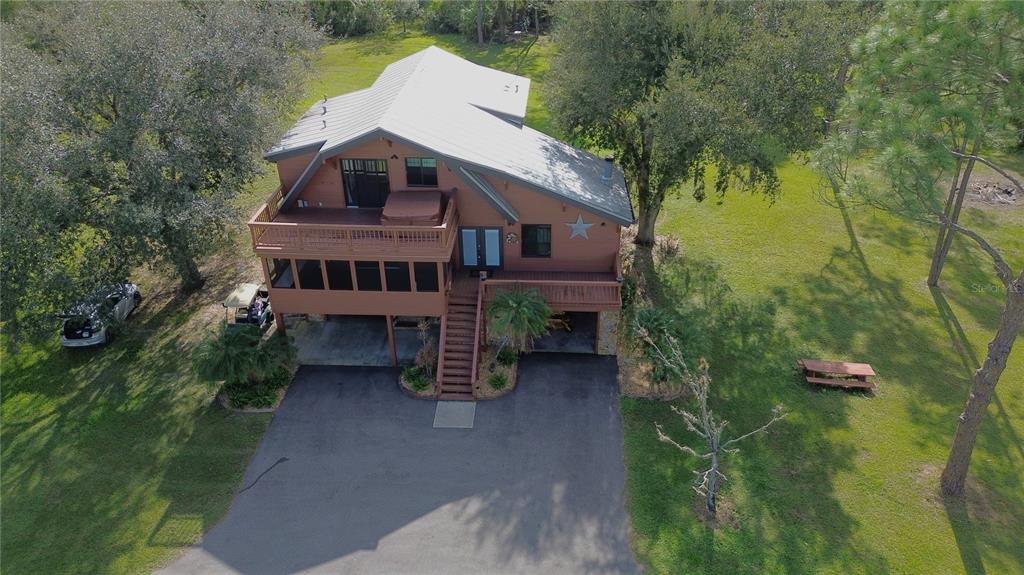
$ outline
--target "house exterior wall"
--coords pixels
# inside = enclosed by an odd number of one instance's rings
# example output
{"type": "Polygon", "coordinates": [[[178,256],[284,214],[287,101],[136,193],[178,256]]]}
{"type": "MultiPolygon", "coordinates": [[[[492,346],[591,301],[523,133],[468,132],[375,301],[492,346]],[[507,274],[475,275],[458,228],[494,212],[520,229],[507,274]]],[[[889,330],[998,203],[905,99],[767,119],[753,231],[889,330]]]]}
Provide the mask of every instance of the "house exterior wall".
{"type": "Polygon", "coordinates": [[[510,271],[545,271],[612,272],[619,247],[619,228],[618,224],[507,180],[486,176],[489,183],[515,210],[519,216],[519,223],[510,223],[481,195],[467,185],[460,186],[457,201],[463,226],[501,227],[503,243],[503,268],[510,271]],[[523,257],[521,249],[522,224],[549,224],[552,231],[551,258],[523,257]],[[592,225],[587,231],[588,238],[577,237],[570,239],[571,231],[567,224],[576,221],[578,215],[582,215],[584,221],[592,225]],[[505,241],[509,233],[514,233],[517,239],[513,244],[505,241]]]}
{"type": "Polygon", "coordinates": [[[278,161],[276,164],[280,180],[282,187],[286,193],[298,180],[303,172],[315,155],[316,152],[287,158],[278,161]]]}
{"type": "MultiPolygon", "coordinates": [[[[510,223],[454,169],[438,158],[438,188],[410,188],[406,181],[405,157],[436,157],[431,152],[379,138],[346,151],[325,161],[319,168],[298,197],[312,207],[344,208],[346,204],[342,180],[341,159],[387,159],[391,190],[425,189],[440,190],[454,199],[460,215],[460,227],[498,227],[502,229],[503,255],[503,269],[515,271],[613,272],[619,247],[620,227],[617,223],[563,202],[517,183],[489,175],[485,177],[491,185],[518,213],[520,222],[510,223]],[[549,224],[552,231],[551,258],[521,257],[522,224],[549,224]],[[571,231],[567,224],[574,222],[580,214],[590,226],[587,238],[570,238],[571,231]],[[510,232],[515,234],[515,241],[510,243],[505,240],[510,232]]],[[[307,155],[281,160],[278,165],[282,185],[287,189],[293,186],[313,156],[307,155]]]]}
{"type": "MultiPolygon", "coordinates": [[[[450,193],[453,188],[465,188],[466,184],[442,161],[438,160],[438,186],[434,188],[409,188],[406,180],[405,157],[434,157],[432,153],[412,148],[403,144],[382,139],[378,139],[345,151],[326,160],[303,189],[298,198],[307,201],[310,207],[339,208],[347,207],[343,185],[341,159],[387,159],[391,191],[414,189],[441,190],[450,193]]],[[[281,174],[282,185],[290,188],[314,156],[302,156],[302,165],[296,176],[292,164],[285,166],[285,172],[281,174]]],[[[281,162],[291,162],[295,158],[289,158],[281,162]]]]}

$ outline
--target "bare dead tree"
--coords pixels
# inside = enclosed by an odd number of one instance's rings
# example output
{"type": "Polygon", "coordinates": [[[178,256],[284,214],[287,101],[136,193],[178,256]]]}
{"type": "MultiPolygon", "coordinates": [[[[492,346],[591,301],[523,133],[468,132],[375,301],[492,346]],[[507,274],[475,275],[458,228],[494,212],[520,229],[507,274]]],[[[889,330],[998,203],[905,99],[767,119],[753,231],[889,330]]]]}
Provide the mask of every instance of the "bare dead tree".
{"type": "Polygon", "coordinates": [[[685,410],[673,405],[671,410],[683,419],[687,430],[701,438],[706,448],[701,452],[676,441],[665,432],[660,423],[654,423],[659,440],[673,446],[681,452],[709,462],[709,467],[702,471],[695,471],[697,478],[694,488],[697,493],[705,497],[706,508],[713,517],[717,511],[717,494],[720,481],[727,478],[720,470],[721,459],[724,454],[739,451],[735,444],[754,435],[767,431],[769,427],[785,417],[784,407],[780,404],[773,407],[771,419],[759,427],[736,437],[723,440],[723,432],[728,424],[727,420],[717,418],[708,405],[708,400],[711,383],[708,362],[702,358],[699,363],[699,370],[697,374],[690,373],[677,341],[670,333],[655,339],[643,326],[637,326],[638,334],[666,366],[669,373],[689,389],[696,403],[697,412],[685,410]]]}

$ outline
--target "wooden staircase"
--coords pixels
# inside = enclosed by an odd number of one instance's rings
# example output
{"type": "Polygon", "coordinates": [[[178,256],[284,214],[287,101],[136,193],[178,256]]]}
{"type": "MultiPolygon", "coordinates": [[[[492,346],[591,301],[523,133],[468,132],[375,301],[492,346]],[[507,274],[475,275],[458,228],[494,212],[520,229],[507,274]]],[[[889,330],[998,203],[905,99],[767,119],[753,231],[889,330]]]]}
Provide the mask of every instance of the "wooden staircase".
{"type": "Polygon", "coordinates": [[[440,400],[473,400],[474,369],[475,353],[478,342],[478,281],[458,282],[450,294],[440,342],[441,358],[439,364],[440,400]]]}

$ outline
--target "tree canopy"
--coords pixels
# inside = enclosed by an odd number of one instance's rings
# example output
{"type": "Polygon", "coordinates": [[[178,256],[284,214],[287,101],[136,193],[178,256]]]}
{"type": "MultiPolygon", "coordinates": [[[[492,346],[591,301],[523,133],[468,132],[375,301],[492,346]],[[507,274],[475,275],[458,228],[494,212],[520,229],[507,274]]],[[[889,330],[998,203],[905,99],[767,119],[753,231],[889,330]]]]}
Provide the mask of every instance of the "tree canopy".
{"type": "Polygon", "coordinates": [[[274,142],[283,112],[290,111],[300,93],[295,87],[320,39],[298,6],[274,3],[102,3],[32,4],[4,24],[3,101],[3,266],[4,317],[9,331],[95,287],[95,282],[121,280],[135,264],[161,260],[174,266],[187,289],[201,284],[197,259],[209,251],[238,217],[232,200],[262,168],[260,153],[274,142]]]}
{"type": "Polygon", "coordinates": [[[823,117],[842,91],[846,76],[846,46],[873,14],[869,5],[850,3],[793,4],[757,1],[728,3],[706,2],[620,2],[564,3],[560,9],[555,34],[558,49],[547,84],[553,115],[563,130],[589,144],[614,151],[625,172],[630,190],[637,202],[640,224],[637,243],[652,243],[656,218],[666,195],[683,181],[692,181],[696,198],[705,198],[704,179],[709,167],[716,168],[715,191],[722,195],[731,185],[773,196],[779,192],[774,167],[795,151],[812,149],[819,141],[823,117]]]}

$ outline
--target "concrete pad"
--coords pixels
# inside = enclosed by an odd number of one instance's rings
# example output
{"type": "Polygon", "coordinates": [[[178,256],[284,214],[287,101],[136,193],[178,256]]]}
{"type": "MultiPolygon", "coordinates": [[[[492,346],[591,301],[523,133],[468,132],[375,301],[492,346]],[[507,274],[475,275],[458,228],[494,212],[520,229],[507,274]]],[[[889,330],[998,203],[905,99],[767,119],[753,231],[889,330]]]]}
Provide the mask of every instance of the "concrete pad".
{"type": "Polygon", "coordinates": [[[476,402],[466,401],[437,401],[436,406],[435,415],[433,425],[434,428],[454,428],[469,429],[473,428],[476,408],[476,402]]]}
{"type": "MultiPolygon", "coordinates": [[[[384,316],[330,316],[321,321],[299,319],[288,325],[289,334],[293,336],[298,352],[298,364],[303,365],[370,366],[391,367],[391,358],[387,335],[387,324],[384,316]]],[[[412,363],[420,346],[416,329],[398,329],[394,330],[399,364],[412,363]]],[[[434,326],[432,330],[436,342],[439,334],[439,326],[434,326]]]]}

